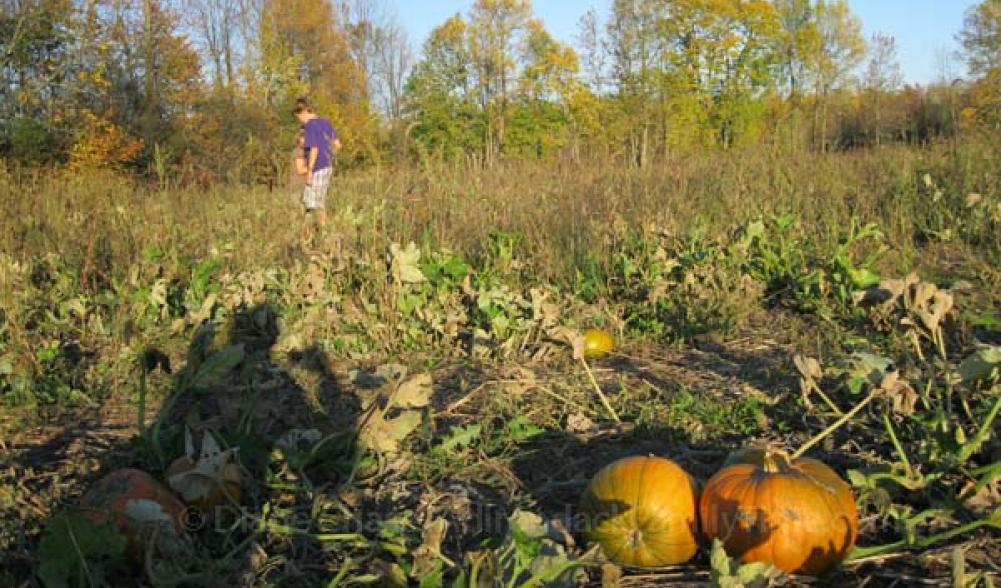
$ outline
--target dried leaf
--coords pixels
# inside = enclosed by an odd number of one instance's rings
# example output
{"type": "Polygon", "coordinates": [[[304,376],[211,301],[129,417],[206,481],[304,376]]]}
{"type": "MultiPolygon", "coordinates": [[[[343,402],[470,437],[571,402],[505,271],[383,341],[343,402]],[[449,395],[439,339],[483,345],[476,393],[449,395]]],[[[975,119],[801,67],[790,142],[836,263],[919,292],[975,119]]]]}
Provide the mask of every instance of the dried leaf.
{"type": "Polygon", "coordinates": [[[585,342],[582,334],[576,330],[561,326],[550,330],[547,335],[554,340],[563,342],[571,346],[573,359],[578,360],[584,357],[585,342]]]}
{"type": "Polygon", "coordinates": [[[423,528],[423,537],[421,545],[416,548],[413,553],[413,565],[410,573],[411,577],[418,580],[423,578],[434,571],[443,557],[441,551],[441,545],[447,533],[448,523],[445,518],[435,518],[425,524],[423,528]]]}
{"type": "MultiPolygon", "coordinates": [[[[979,490],[968,496],[962,503],[971,510],[978,513],[985,513],[1001,506],[1001,476],[981,486],[979,490]]],[[[977,487],[975,481],[969,481],[960,492],[960,496],[966,495],[977,487]]]]}
{"type": "Polygon", "coordinates": [[[366,447],[378,453],[387,454],[394,454],[399,452],[401,442],[422,423],[422,414],[417,411],[404,411],[395,417],[387,420],[381,413],[377,412],[371,415],[360,431],[359,440],[366,447]]]}
{"type": "Polygon", "coordinates": [[[880,387],[883,392],[891,401],[892,410],[895,414],[906,416],[913,414],[918,397],[917,393],[907,380],[900,378],[899,371],[892,371],[885,374],[881,383],[880,387]]]}
{"type": "Polygon", "coordinates": [[[795,366],[803,378],[815,381],[823,377],[823,373],[819,361],[814,358],[797,354],[792,358],[795,366]]]}
{"type": "Polygon", "coordinates": [[[167,480],[168,486],[177,493],[187,503],[206,501],[224,484],[234,484],[239,486],[242,482],[239,468],[234,462],[238,448],[222,450],[217,441],[210,431],[204,431],[199,441],[200,449],[196,449],[194,435],[190,428],[185,429],[185,456],[188,461],[179,465],[179,471],[168,473],[167,480]]]}
{"type": "Polygon", "coordinates": [[[430,373],[422,373],[414,376],[402,382],[397,389],[389,401],[389,406],[412,409],[415,408],[423,408],[429,404],[433,393],[432,381],[432,377],[430,373]]]}
{"type": "Polygon", "coordinates": [[[570,414],[567,419],[566,429],[572,433],[585,433],[594,431],[597,429],[597,425],[587,416],[582,413],[576,412],[570,414]]]}
{"type": "Polygon", "coordinates": [[[601,567],[601,584],[602,588],[618,588],[623,577],[624,573],[621,567],[611,563],[604,563],[601,567]]]}

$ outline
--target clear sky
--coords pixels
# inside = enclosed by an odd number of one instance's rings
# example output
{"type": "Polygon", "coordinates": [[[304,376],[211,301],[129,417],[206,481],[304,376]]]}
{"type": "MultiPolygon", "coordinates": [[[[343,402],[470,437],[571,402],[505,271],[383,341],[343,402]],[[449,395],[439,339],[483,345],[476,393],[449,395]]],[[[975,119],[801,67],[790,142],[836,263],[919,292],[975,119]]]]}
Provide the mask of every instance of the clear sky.
{"type": "MultiPolygon", "coordinates": [[[[894,36],[897,42],[901,65],[907,82],[924,84],[935,80],[940,74],[943,55],[950,55],[959,49],[954,37],[962,26],[964,11],[977,0],[850,0],[853,10],[863,21],[867,39],[877,30],[894,36]]],[[[390,0],[401,22],[408,30],[415,48],[420,47],[430,30],[455,13],[466,13],[473,0],[390,0]]],[[[574,44],[578,20],[592,5],[604,13],[610,0],[533,0],[534,13],[542,19],[555,37],[574,44]]],[[[953,58],[953,75],[961,75],[965,71],[962,64],[953,58]]]]}

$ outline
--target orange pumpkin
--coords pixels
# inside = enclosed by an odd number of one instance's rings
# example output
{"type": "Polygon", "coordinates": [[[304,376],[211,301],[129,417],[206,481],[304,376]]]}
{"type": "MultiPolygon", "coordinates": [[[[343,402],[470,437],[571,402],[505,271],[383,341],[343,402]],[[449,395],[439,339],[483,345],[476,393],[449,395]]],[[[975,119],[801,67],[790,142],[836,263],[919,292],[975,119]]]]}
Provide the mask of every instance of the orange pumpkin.
{"type": "Polygon", "coordinates": [[[679,564],[691,560],[697,549],[696,484],[690,475],[671,460],[652,456],[636,456],[624,458],[608,465],[598,472],[587,487],[581,501],[588,538],[599,545],[610,560],[620,565],[643,567],[656,567],[679,564]]]}
{"type": "Polygon", "coordinates": [[[146,472],[136,469],[126,468],[113,471],[102,478],[81,498],[80,504],[84,516],[100,525],[111,519],[126,538],[126,553],[134,559],[139,559],[146,535],[152,528],[157,527],[179,535],[184,530],[185,507],[173,494],[146,472]]]}
{"type": "Polygon", "coordinates": [[[818,460],[803,458],[792,460],[784,452],[748,448],[732,455],[725,466],[708,481],[702,493],[699,508],[700,521],[706,537],[720,539],[728,553],[744,562],[767,562],[786,572],[819,576],[841,563],[854,546],[859,526],[857,509],[849,485],[827,466],[818,460]]]}
{"type": "Polygon", "coordinates": [[[584,346],[584,356],[591,359],[603,357],[613,350],[615,345],[613,337],[608,331],[597,329],[590,329],[583,332],[584,346]]]}

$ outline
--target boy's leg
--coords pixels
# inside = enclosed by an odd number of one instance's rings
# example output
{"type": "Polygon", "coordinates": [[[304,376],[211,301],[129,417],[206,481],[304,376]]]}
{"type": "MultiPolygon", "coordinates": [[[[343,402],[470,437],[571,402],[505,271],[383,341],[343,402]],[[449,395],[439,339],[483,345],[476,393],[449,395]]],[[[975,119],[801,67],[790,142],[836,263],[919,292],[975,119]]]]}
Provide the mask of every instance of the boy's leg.
{"type": "Polygon", "coordinates": [[[326,228],[327,220],[326,199],[326,195],[328,191],[332,174],[332,168],[328,167],[313,175],[314,179],[313,187],[315,191],[315,209],[317,213],[317,222],[321,232],[326,228]]]}

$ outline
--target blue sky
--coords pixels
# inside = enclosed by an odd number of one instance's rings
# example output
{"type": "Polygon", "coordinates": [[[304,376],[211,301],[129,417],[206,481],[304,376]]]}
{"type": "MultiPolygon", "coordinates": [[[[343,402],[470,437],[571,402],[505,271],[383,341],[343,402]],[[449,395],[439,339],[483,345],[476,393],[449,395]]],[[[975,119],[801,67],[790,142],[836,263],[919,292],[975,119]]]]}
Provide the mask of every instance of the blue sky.
{"type": "MultiPolygon", "coordinates": [[[[954,36],[962,26],[964,11],[977,0],[850,0],[853,10],[863,21],[867,39],[877,30],[895,36],[898,45],[901,64],[907,83],[929,83],[937,78],[941,69],[941,55],[954,53],[958,48],[954,36]]],[[[420,47],[430,30],[457,12],[465,13],[473,0],[390,0],[401,22],[408,30],[415,48],[420,47]]],[[[603,11],[610,4],[609,0],[533,0],[534,13],[543,19],[549,29],[558,39],[574,43],[578,18],[590,7],[594,6],[603,11]]],[[[964,70],[961,63],[953,62],[953,75],[961,75],[964,70]]]]}

